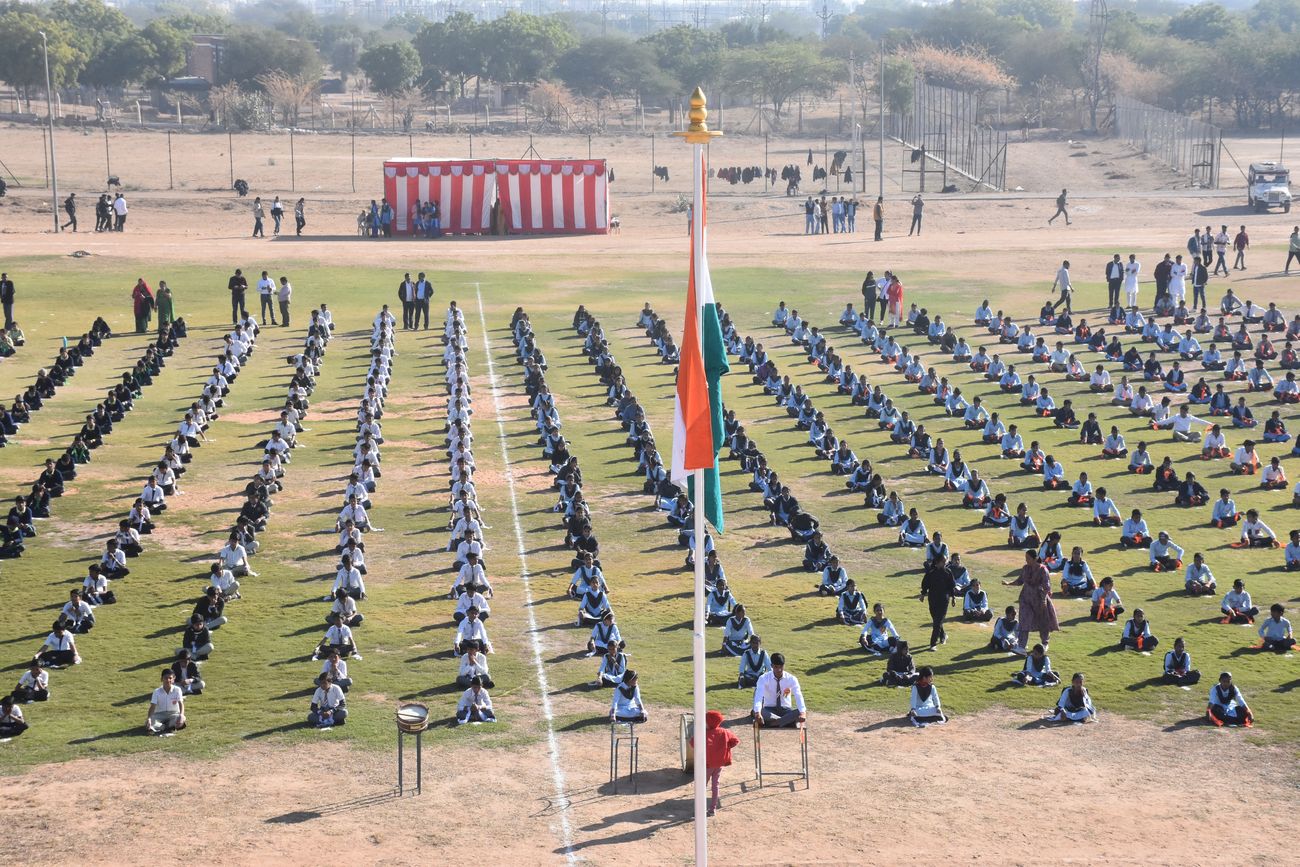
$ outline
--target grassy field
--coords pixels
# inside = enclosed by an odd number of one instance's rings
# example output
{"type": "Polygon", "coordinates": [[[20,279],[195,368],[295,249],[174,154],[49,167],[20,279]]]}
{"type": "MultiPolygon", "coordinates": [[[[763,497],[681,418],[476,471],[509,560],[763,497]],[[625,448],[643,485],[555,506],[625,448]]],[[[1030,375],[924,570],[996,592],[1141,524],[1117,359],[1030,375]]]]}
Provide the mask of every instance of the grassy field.
{"type": "MultiPolygon", "coordinates": [[[[245,739],[321,737],[302,728],[316,666],[305,659],[322,629],[334,534],[366,364],[368,325],[379,305],[392,300],[400,273],[347,267],[302,267],[288,273],[295,286],[294,327],[268,330],[183,480],[183,488],[94,632],[80,640],[84,665],[52,675],[53,700],[27,708],[34,729],[0,753],[6,770],[77,755],[160,749],[207,756],[245,739]],[[208,693],[190,701],[191,731],[165,742],[138,735],[148,698],[235,513],[292,372],[283,359],[302,339],[310,307],[328,301],[338,323],[301,440],[254,568],[204,670],[208,693]]],[[[572,311],[583,302],[603,321],[630,384],[646,406],[662,450],[670,446],[673,377],[634,324],[644,300],[679,324],[680,279],[669,274],[627,271],[571,276],[543,273],[440,273],[434,316],[454,297],[467,309],[475,390],[478,483],[490,530],[489,571],[498,589],[491,622],[500,727],[463,732],[436,726],[432,735],[486,746],[541,737],[534,725],[511,724],[511,708],[535,702],[536,681],[478,312],[481,290],[531,571],[534,615],[552,690],[579,694],[595,674],[563,590],[570,576],[550,482],[532,436],[506,326],[516,305],[526,308],[551,367],[547,377],[582,465],[616,611],[651,709],[689,704],[690,578],[674,534],[641,491],[632,454],[571,328],[572,311]]],[[[996,610],[1015,600],[1014,589],[999,586],[1021,563],[1000,530],[986,529],[818,375],[768,324],[780,298],[828,330],[844,357],[980,469],[993,491],[1027,502],[1041,530],[1062,529],[1066,546],[1081,544],[1097,578],[1114,574],[1127,607],[1144,606],[1163,644],[1182,634],[1207,679],[1230,667],[1258,716],[1255,736],[1293,744],[1300,736],[1292,692],[1300,684],[1292,660],[1250,653],[1254,631],[1218,625],[1218,599],[1185,597],[1180,576],[1147,572],[1145,554],[1120,551],[1117,531],[1099,529],[992,451],[832,327],[861,278],[751,269],[714,272],[716,292],[743,332],[763,341],[855,449],[872,460],[984,582],[996,610]]],[[[72,586],[139,489],[143,472],[200,388],[228,317],[227,272],[194,266],[156,275],[147,266],[28,259],[5,262],[20,282],[19,314],[29,345],[0,367],[10,395],[53,358],[65,329],[80,333],[97,314],[130,331],[129,288],[139,274],[171,284],[192,336],[55,507],[23,558],[0,565],[6,615],[0,618],[0,672],[15,681],[72,586]]],[[[449,718],[455,699],[447,568],[441,345],[433,332],[400,336],[385,424],[384,470],[373,515],[385,532],[368,537],[367,622],[356,635],[365,659],[353,664],[350,723],[330,736],[391,750],[391,708],[403,696],[429,701],[435,719],[449,718]]],[[[798,547],[785,543],[734,464],[723,475],[729,530],[718,544],[730,581],[771,651],[784,651],[815,712],[858,706],[902,712],[906,694],[875,686],[882,663],[855,650],[856,631],[833,624],[833,602],[815,596],[798,547]]],[[[822,529],[870,602],[883,601],[903,636],[918,646],[929,634],[925,606],[916,601],[920,552],[902,550],[805,444],[806,436],[744,375],[726,379],[725,398],[822,529]]],[[[986,402],[1064,462],[1069,479],[1084,469],[1109,490],[1123,513],[1137,506],[1189,552],[1203,550],[1223,589],[1244,576],[1258,606],[1297,599],[1294,580],[1280,570],[1281,551],[1232,551],[1233,534],[1208,528],[1208,510],[1164,510],[1173,498],[1074,443],[1076,435],[1027,418],[1009,398],[986,394],[986,402]]],[[[1210,680],[1188,692],[1155,684],[1162,658],[1115,652],[1119,626],[1089,623],[1085,601],[1057,600],[1065,631],[1053,640],[1053,662],[1061,672],[1085,671],[1100,708],[1172,725],[1200,716],[1210,680]]],[[[0,476],[13,494],[27,487],[45,456],[58,454],[106,384],[139,354],[142,339],[129,335],[111,340],[0,454],[0,476]]],[[[957,714],[996,704],[1034,711],[1051,703],[1054,693],[1007,687],[1017,661],[985,651],[989,627],[953,624],[949,645],[916,659],[936,666],[946,704],[957,714]]],[[[980,296],[1027,318],[1042,300],[1021,287],[955,277],[936,262],[933,272],[909,274],[910,297],[964,326],[980,296]]],[[[1171,453],[1180,472],[1192,468],[1211,491],[1228,486],[1242,509],[1255,505],[1280,536],[1288,531],[1289,492],[1257,492],[1257,477],[1230,477],[1225,463],[1202,463],[1197,449],[1152,435],[1154,459],[1171,453]]],[[[1144,435],[1137,421],[1051,374],[1052,394],[1121,427],[1131,447],[1144,435]]],[[[710,703],[733,715],[748,705],[749,694],[734,689],[735,660],[710,659],[710,703]]],[[[925,358],[973,395],[976,375],[929,352],[925,358]]],[[[562,728],[582,727],[605,713],[608,694],[590,693],[590,715],[558,720],[562,728]]],[[[1261,455],[1288,454],[1290,446],[1262,446],[1261,455]]]]}

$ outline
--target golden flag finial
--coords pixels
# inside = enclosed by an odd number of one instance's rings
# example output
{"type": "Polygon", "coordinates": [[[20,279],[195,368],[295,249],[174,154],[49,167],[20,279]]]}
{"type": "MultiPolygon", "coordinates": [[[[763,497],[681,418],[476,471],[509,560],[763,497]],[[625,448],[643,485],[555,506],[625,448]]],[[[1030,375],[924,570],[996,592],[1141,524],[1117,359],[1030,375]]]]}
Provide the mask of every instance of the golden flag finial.
{"type": "Polygon", "coordinates": [[[690,107],[688,113],[689,124],[687,130],[671,133],[693,144],[705,144],[715,137],[721,136],[722,132],[710,130],[707,123],[708,113],[705,95],[701,86],[696,86],[689,99],[690,107]]]}

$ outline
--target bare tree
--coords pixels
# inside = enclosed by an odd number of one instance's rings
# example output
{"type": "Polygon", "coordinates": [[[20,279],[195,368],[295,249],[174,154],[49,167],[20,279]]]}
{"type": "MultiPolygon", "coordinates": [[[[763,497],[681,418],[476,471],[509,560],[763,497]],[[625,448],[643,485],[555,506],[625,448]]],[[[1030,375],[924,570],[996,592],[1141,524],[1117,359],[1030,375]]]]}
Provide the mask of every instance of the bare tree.
{"type": "Polygon", "coordinates": [[[257,77],[257,81],[264,90],[274,109],[280,113],[285,126],[298,124],[301,108],[315,99],[320,80],[305,76],[291,76],[280,70],[273,70],[257,77]]]}

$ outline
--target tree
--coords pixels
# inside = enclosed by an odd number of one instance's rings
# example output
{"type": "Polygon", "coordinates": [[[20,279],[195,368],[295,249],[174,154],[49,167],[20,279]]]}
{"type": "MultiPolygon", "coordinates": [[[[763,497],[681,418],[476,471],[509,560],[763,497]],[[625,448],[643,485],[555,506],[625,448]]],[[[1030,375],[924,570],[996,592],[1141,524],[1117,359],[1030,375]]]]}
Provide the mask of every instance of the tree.
{"type": "Polygon", "coordinates": [[[435,71],[439,79],[449,76],[457,80],[459,95],[464,96],[467,79],[483,74],[484,56],[482,41],[484,27],[468,12],[458,11],[452,13],[443,21],[426,23],[414,37],[413,44],[419,56],[426,78],[433,79],[435,71]]]}
{"type": "Polygon", "coordinates": [[[363,40],[358,36],[351,36],[336,40],[328,51],[328,56],[330,64],[344,82],[360,68],[360,59],[363,52],[363,40]]]}
{"type": "Polygon", "coordinates": [[[94,88],[119,87],[143,77],[151,61],[152,49],[125,15],[117,9],[105,6],[102,0],[57,0],[49,6],[50,18],[68,25],[74,39],[86,57],[86,63],[79,76],[79,82],[94,88]]]}
{"type": "Polygon", "coordinates": [[[169,78],[178,74],[185,69],[187,38],[165,20],[157,19],[146,25],[140,32],[141,37],[149,46],[152,55],[148,70],[151,75],[161,78],[169,78]]]}
{"type": "Polygon", "coordinates": [[[411,88],[420,76],[422,68],[419,56],[414,48],[407,42],[389,42],[367,48],[360,56],[359,64],[369,80],[372,87],[379,93],[392,95],[411,88]]]}
{"type": "Polygon", "coordinates": [[[486,55],[484,65],[487,76],[498,83],[532,83],[547,77],[556,60],[576,43],[576,38],[558,18],[537,16],[520,13],[513,10],[487,24],[484,29],[482,44],[486,55]]]}
{"type": "Polygon", "coordinates": [[[48,51],[51,82],[55,88],[72,85],[84,67],[86,58],[67,25],[61,22],[44,19],[30,12],[10,12],[0,17],[0,33],[5,34],[5,50],[0,52],[0,78],[8,83],[30,100],[32,90],[45,88],[45,70],[41,31],[45,31],[48,41],[48,51]]]}
{"type": "Polygon", "coordinates": [[[728,54],[726,76],[735,87],[747,89],[759,95],[761,101],[771,104],[775,120],[779,122],[787,102],[801,92],[821,90],[828,86],[834,75],[835,64],[824,60],[811,44],[800,42],[784,42],[733,51],[728,54]]]}
{"type": "Polygon", "coordinates": [[[1221,43],[1242,30],[1242,22],[1224,7],[1215,2],[1202,2],[1186,8],[1170,19],[1167,29],[1170,35],[1184,40],[1212,45],[1221,43]]]}
{"type": "Polygon", "coordinates": [[[320,56],[312,43],[291,39],[272,29],[240,26],[231,30],[226,41],[217,83],[235,82],[246,88],[256,85],[258,77],[277,69],[294,78],[318,78],[322,68],[320,56]]]}
{"type": "Polygon", "coordinates": [[[718,82],[722,68],[725,45],[722,35],[716,31],[701,30],[685,25],[678,25],[673,27],[660,30],[639,41],[653,50],[658,67],[676,78],[679,90],[683,95],[690,92],[696,86],[702,86],[708,91],[718,82]]]}
{"type": "Polygon", "coordinates": [[[1246,16],[1252,30],[1264,30],[1275,28],[1284,33],[1295,33],[1300,30],[1300,0],[1259,0],[1246,16]]]}

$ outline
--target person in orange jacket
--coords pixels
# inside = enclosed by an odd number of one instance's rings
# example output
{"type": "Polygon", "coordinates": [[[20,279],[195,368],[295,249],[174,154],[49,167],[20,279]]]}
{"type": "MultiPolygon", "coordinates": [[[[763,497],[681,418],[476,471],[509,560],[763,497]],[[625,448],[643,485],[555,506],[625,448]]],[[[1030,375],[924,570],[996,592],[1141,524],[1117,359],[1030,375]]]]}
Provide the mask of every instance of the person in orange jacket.
{"type": "Polygon", "coordinates": [[[720,806],[719,783],[721,768],[732,765],[732,749],[740,743],[738,737],[729,731],[722,728],[723,716],[721,712],[714,710],[706,712],[706,766],[712,792],[712,798],[707,815],[711,817],[720,806]]]}

